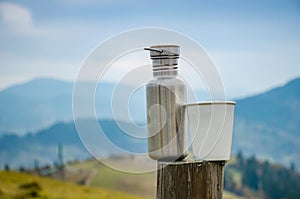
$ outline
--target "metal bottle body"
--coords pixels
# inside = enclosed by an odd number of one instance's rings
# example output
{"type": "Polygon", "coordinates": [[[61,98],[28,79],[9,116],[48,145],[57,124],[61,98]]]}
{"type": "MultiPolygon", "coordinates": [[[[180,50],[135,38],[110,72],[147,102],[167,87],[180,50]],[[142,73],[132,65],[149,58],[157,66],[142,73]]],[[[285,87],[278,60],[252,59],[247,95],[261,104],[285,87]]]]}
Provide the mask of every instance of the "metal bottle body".
{"type": "Polygon", "coordinates": [[[149,82],[146,87],[147,96],[148,124],[148,150],[150,158],[157,160],[169,160],[173,161],[179,159],[183,159],[187,154],[186,149],[187,144],[184,115],[181,105],[186,102],[186,89],[185,82],[177,76],[177,71],[171,71],[164,71],[157,74],[154,73],[154,79],[149,82]]]}

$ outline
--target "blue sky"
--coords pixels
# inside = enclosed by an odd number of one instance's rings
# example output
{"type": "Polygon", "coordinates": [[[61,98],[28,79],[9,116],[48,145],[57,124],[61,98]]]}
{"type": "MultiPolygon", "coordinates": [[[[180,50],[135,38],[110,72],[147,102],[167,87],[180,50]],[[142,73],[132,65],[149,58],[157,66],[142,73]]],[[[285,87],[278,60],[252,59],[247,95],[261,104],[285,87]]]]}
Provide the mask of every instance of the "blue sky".
{"type": "Polygon", "coordinates": [[[196,40],[207,52],[216,64],[221,75],[227,92],[234,96],[241,96],[260,92],[300,76],[300,0],[253,0],[249,1],[235,0],[189,1],[173,1],[119,0],[87,0],[17,1],[0,1],[0,89],[38,77],[51,77],[69,80],[74,80],[84,59],[94,47],[111,36],[130,29],[145,27],[157,27],[166,28],[178,31],[196,40]]]}

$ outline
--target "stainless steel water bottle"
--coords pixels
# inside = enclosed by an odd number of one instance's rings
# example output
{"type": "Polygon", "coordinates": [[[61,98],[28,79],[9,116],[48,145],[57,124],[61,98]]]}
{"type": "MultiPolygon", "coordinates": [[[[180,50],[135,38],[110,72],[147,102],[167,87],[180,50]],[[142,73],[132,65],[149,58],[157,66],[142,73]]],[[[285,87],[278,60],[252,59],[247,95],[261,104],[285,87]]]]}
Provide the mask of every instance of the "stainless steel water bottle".
{"type": "Polygon", "coordinates": [[[148,152],[151,159],[165,161],[171,161],[180,160],[186,157],[187,154],[186,149],[187,142],[186,135],[185,124],[182,107],[180,106],[186,102],[186,89],[185,82],[178,77],[178,65],[179,51],[180,47],[176,45],[161,45],[157,46],[152,46],[149,48],[145,48],[145,50],[150,50],[150,55],[153,65],[153,78],[146,86],[147,99],[148,141],[148,152]]]}

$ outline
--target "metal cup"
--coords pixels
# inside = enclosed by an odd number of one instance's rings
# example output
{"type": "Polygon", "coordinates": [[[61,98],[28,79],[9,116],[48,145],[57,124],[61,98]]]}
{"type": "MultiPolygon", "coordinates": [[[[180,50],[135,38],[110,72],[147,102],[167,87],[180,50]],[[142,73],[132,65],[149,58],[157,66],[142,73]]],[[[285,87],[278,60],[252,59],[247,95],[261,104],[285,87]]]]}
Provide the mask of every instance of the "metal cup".
{"type": "Polygon", "coordinates": [[[230,156],[232,140],[232,135],[234,112],[235,102],[229,101],[223,101],[219,102],[206,102],[187,104],[182,107],[187,112],[187,123],[194,155],[196,160],[229,160],[230,156]]]}

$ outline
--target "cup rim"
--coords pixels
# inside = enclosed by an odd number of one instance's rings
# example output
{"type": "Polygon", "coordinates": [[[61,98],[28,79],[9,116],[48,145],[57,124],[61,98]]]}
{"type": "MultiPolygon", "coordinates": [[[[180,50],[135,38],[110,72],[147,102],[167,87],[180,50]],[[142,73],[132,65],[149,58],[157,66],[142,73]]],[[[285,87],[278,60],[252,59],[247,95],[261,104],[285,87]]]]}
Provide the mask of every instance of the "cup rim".
{"type": "Polygon", "coordinates": [[[204,101],[202,102],[197,102],[184,104],[181,106],[187,107],[192,106],[196,106],[211,105],[236,105],[236,102],[234,101],[204,101]]]}

